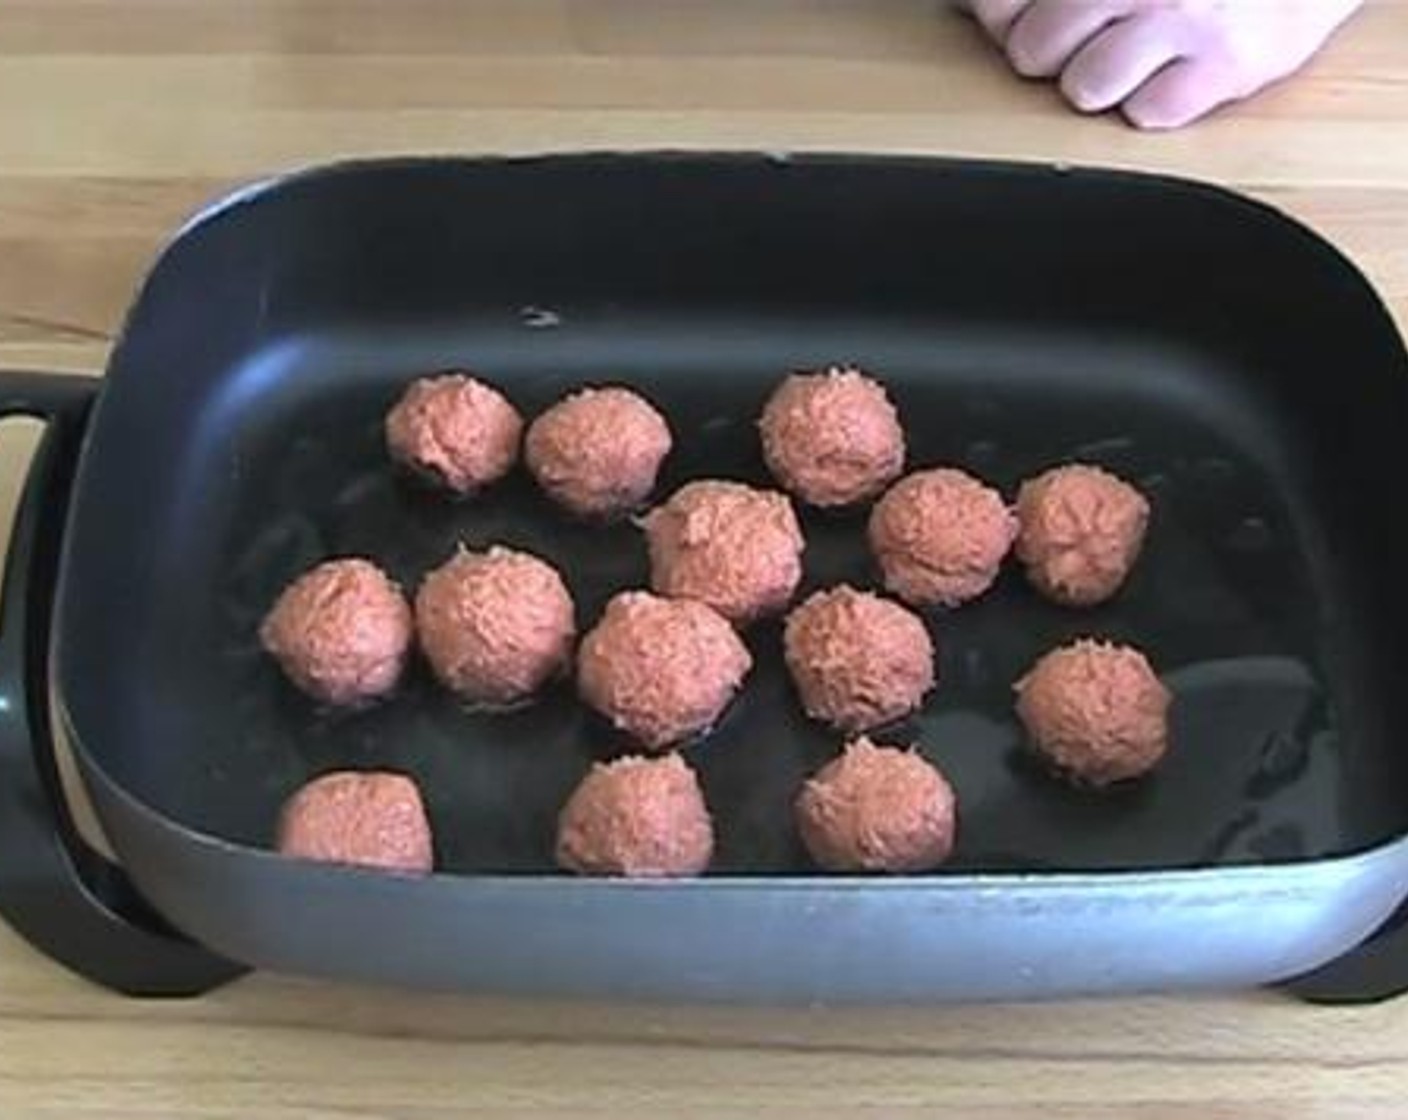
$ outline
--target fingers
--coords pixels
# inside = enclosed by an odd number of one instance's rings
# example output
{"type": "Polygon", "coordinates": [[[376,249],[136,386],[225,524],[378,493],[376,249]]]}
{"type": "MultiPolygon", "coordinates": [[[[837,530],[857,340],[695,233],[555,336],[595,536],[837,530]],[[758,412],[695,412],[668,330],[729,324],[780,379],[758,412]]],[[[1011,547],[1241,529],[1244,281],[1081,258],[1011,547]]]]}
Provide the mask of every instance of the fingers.
{"type": "Polygon", "coordinates": [[[1182,44],[1176,30],[1156,14],[1128,18],[1110,26],[1081,48],[1062,73],[1060,86],[1068,100],[1083,112],[1101,112],[1120,104],[1164,68],[1182,58],[1182,44]]]}
{"type": "Polygon", "coordinates": [[[1225,103],[1238,99],[1239,94],[1228,74],[1214,63],[1197,60],[1184,60],[1167,67],[1152,77],[1123,103],[1122,110],[1127,119],[1137,128],[1149,130],[1166,130],[1180,128],[1193,122],[1225,103]]]}
{"type": "Polygon", "coordinates": [[[1015,21],[1032,4],[1033,0],[971,0],[971,12],[993,39],[1004,44],[1009,31],[1015,21]]]}
{"type": "MultiPolygon", "coordinates": [[[[949,0],[968,10],[1005,52],[1014,70],[1028,77],[1057,77],[1066,100],[1082,112],[1097,113],[1119,106],[1132,125],[1146,129],[1174,129],[1193,122],[1223,104],[1244,98],[1288,68],[1273,71],[1258,63],[1272,53],[1261,38],[1248,45],[1244,14],[1216,4],[1203,11],[1166,0],[949,0]]],[[[1340,19],[1358,0],[1316,0],[1345,6],[1340,19]]],[[[1297,66],[1308,50],[1286,54],[1297,66]]]]}
{"type": "Polygon", "coordinates": [[[1013,23],[1006,39],[1006,50],[1013,67],[1018,73],[1028,77],[1055,77],[1087,42],[1111,24],[1134,10],[1134,0],[1088,0],[1082,3],[1072,3],[1068,0],[1036,0],[1013,23]]]}

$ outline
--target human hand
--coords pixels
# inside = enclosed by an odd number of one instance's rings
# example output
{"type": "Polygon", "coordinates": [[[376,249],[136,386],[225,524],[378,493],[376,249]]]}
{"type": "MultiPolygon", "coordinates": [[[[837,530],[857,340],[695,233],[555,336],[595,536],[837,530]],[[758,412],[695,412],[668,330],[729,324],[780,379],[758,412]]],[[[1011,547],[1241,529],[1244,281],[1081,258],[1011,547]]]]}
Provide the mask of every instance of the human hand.
{"type": "Polygon", "coordinates": [[[1065,98],[1081,112],[1099,112],[1119,107],[1131,124],[1152,130],[1183,127],[1227,102],[1243,99],[1302,67],[1363,0],[968,0],[965,5],[1004,51],[1013,69],[1025,77],[1057,79],[1065,98]]]}

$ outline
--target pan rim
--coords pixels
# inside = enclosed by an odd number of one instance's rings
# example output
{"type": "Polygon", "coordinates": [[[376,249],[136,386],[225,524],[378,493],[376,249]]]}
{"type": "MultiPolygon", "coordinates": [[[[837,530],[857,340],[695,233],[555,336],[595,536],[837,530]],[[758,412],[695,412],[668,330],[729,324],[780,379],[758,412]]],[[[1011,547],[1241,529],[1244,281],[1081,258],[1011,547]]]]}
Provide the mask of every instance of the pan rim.
{"type": "MultiPolygon", "coordinates": [[[[390,174],[456,168],[562,166],[594,163],[712,167],[738,165],[877,167],[977,174],[1080,177],[1197,194],[1215,205],[1234,207],[1277,225],[1353,279],[1402,345],[1402,337],[1380,294],[1350,257],[1307,224],[1274,206],[1218,184],[1167,173],[1053,162],[910,153],[867,153],[822,149],[788,152],[686,147],[597,148],[551,148],[535,151],[470,155],[442,154],[375,156],[315,163],[253,181],[199,208],[163,243],[141,281],[116,338],[107,369],[118,367],[131,325],[156,276],[191,239],[214,224],[229,219],[242,208],[278,198],[288,191],[363,173],[390,174]]],[[[777,887],[813,890],[834,887],[978,889],[1040,883],[1089,891],[1094,885],[1197,882],[1205,878],[1254,878],[1274,871],[1347,868],[1408,844],[1407,827],[1394,836],[1367,847],[1330,855],[1207,867],[1067,871],[1005,871],[896,877],[816,875],[712,875],[685,882],[759,890],[777,887]]],[[[56,582],[50,674],[61,722],[84,769],[152,822],[190,843],[231,853],[283,859],[268,849],[234,841],[192,827],[161,812],[120,784],[88,749],[65,698],[65,600],[72,566],[72,524],[66,526],[56,582]]],[[[486,884],[548,883],[560,888],[568,880],[558,873],[506,875],[439,872],[427,878],[486,884]]],[[[91,433],[102,421],[105,387],[99,390],[75,475],[75,497],[87,476],[91,433]]],[[[357,869],[336,868],[335,873],[369,874],[357,869]]]]}

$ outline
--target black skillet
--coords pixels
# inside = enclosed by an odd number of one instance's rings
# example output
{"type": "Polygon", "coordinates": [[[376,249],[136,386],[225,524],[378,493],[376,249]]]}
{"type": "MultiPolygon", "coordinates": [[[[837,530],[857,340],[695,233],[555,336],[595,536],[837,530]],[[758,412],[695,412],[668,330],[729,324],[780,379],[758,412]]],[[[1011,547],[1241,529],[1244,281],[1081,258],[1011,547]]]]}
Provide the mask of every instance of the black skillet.
{"type": "MultiPolygon", "coordinates": [[[[434,987],[729,1000],[914,1000],[1055,995],[1285,981],[1313,998],[1376,998],[1408,986],[1402,932],[1355,949],[1408,895],[1408,725],[1396,704],[1408,643],[1397,456],[1408,416],[1405,350],[1381,304],[1355,269],[1316,236],[1264,207],[1194,183],[1105,172],[915,159],[655,155],[382,162],[330,168],[260,186],[215,206],[182,230],[145,282],[103,382],[32,375],[0,377],[0,407],[50,422],[11,547],[0,662],[0,910],[24,935],[74,969],[127,992],[196,992],[249,965],[434,987]],[[779,667],[775,627],[752,632],[757,678],[714,736],[690,749],[719,826],[718,860],[703,881],[648,885],[570,880],[551,866],[555,809],[592,760],[623,748],[562,689],[510,717],[463,712],[417,671],[391,704],[333,717],[296,696],[259,652],[253,631],[279,587],[315,560],[352,551],[375,556],[409,587],[460,540],[531,546],[562,564],[587,622],[612,591],[642,581],[643,553],[629,525],[596,532],[564,522],[520,476],[471,505],[449,505],[396,479],[379,447],[378,418],[411,376],[455,365],[480,370],[529,413],[581,381],[628,381],[667,410],[679,438],[663,487],[706,474],[763,480],[751,420],[783,372],[843,359],[883,376],[906,417],[913,464],[959,463],[1011,492],[1024,475],[1069,458],[1101,462],[1145,487],[1157,511],[1146,560],[1116,603],[1088,614],[1053,608],[1010,575],[980,604],[932,619],[943,683],[930,709],[892,735],[915,741],[949,773],[963,802],[959,850],[941,875],[895,880],[821,877],[806,863],[786,809],[798,782],[838,745],[799,717],[779,667]],[[1175,688],[1175,751],[1153,780],[1104,798],[1065,789],[1023,763],[1009,685],[1049,645],[1085,632],[1140,643],[1175,688]],[[442,874],[416,881],[282,860],[265,851],[280,802],[308,776],[339,766],[392,766],[415,774],[428,795],[442,874]],[[58,792],[49,696],[123,867],[119,870],[81,843],[58,792]]],[[[808,584],[872,580],[854,517],[808,516],[808,584]]]]}

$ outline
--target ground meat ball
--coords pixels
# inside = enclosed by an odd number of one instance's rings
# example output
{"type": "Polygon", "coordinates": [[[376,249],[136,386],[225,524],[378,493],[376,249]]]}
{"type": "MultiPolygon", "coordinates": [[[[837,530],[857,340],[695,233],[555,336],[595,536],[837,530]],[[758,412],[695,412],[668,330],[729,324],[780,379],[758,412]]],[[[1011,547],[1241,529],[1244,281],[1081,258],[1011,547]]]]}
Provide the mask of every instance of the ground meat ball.
{"type": "Polygon", "coordinates": [[[844,585],[814,594],[788,616],[784,634],[785,658],[804,708],[811,717],[847,731],[864,731],[897,720],[917,709],[935,682],[934,647],[923,622],[909,610],[889,600],[844,585]]]}
{"type": "Polygon", "coordinates": [[[833,367],[819,373],[790,375],[778,388],[766,404],[759,423],[764,455],[770,470],[782,486],[807,503],[824,508],[858,503],[878,493],[903,470],[905,442],[898,416],[882,385],[855,368],[833,367]]]}
{"type": "Polygon", "coordinates": [[[979,596],[992,585],[1016,534],[1016,522],[999,493],[960,470],[944,468],[916,472],[896,483],[873,509],[868,528],[870,545],[883,574],[886,588],[915,606],[955,606],[979,596]]]}
{"type": "Polygon", "coordinates": [[[956,815],[954,791],[940,772],[915,751],[877,745],[862,737],[848,744],[843,753],[806,782],[796,802],[796,818],[804,842],[817,865],[835,871],[923,872],[945,861],[953,847],[956,815]]]}
{"type": "Polygon", "coordinates": [[[1142,653],[1132,648],[1089,640],[1081,640],[1046,654],[1017,686],[1017,711],[1035,749],[1058,770],[1080,784],[1100,786],[1142,775],[1155,766],[1165,754],[1168,741],[1167,715],[1171,697],[1142,653]]]}
{"type": "Polygon", "coordinates": [[[412,638],[412,614],[400,590],[375,564],[359,557],[327,561],[306,572],[285,589],[261,624],[260,639],[265,649],[277,660],[289,680],[310,696],[329,704],[348,705],[379,698],[394,689],[405,665],[412,638]]]}
{"type": "Polygon", "coordinates": [[[522,427],[518,412],[499,391],[465,374],[447,374],[415,380],[385,418],[385,438],[392,458],[461,495],[467,495],[505,476],[517,458],[522,427]]]}
{"type": "Polygon", "coordinates": [[[281,815],[277,846],[281,854],[299,858],[414,873],[429,873],[433,867],[433,846],[429,823],[415,782],[398,773],[345,771],[326,774],[308,783],[286,802],[281,815]]]}
{"type": "Polygon", "coordinates": [[[1139,491],[1111,473],[1090,465],[1071,465],[1054,468],[1022,484],[1016,506],[1020,527],[1016,550],[1033,585],[1050,598],[1067,606],[1094,606],[1114,595],[1124,582],[1140,553],[1150,513],[1149,503],[1139,491]]]}
{"type": "Polygon", "coordinates": [[[803,537],[790,502],[784,494],[726,481],[699,481],[684,486],[644,520],[651,563],[651,585],[659,594],[702,601],[739,624],[782,610],[791,599],[802,576],[803,537]]]}
{"type": "Polygon", "coordinates": [[[576,634],[574,602],[557,571],[548,563],[528,553],[495,546],[484,552],[462,550],[424,579],[415,600],[415,619],[421,647],[440,682],[465,699],[491,705],[508,705],[526,698],[568,667],[576,634]]]}
{"type": "Polygon", "coordinates": [[[752,658],[726,619],[703,603],[662,598],[644,592],[622,592],[609,602],[599,623],[584,637],[579,654],[578,681],[580,694],[588,704],[642,744],[657,751],[710,728],[724,711],[752,666],[752,658]]]}
{"type": "Polygon", "coordinates": [[[560,814],[556,852],[559,865],[582,874],[636,877],[694,876],[706,870],[713,852],[712,822],[696,776],[680,756],[673,754],[658,759],[627,757],[594,766],[572,794],[560,814]]]}
{"type": "Polygon", "coordinates": [[[623,388],[585,388],[563,399],[539,416],[529,427],[524,444],[525,463],[545,492],[572,513],[585,517],[602,518],[628,511],[642,503],[652,491],[659,470],[672,445],[671,431],[662,415],[641,396],[623,388]]]}

